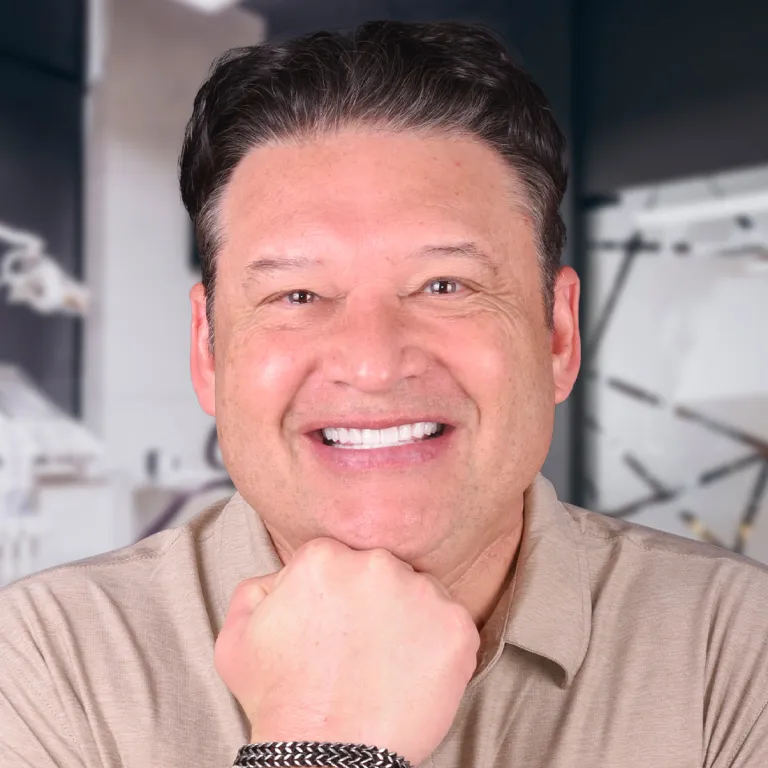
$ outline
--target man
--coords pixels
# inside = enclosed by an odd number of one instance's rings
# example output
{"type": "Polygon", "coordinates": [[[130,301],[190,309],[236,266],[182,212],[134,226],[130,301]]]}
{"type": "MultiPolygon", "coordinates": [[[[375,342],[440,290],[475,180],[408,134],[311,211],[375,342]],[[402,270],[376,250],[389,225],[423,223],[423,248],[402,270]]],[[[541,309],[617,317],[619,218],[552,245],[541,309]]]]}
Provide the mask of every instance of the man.
{"type": "Polygon", "coordinates": [[[562,505],[539,472],[550,444],[554,405],[568,396],[579,367],[578,278],[558,263],[565,233],[558,211],[566,183],[563,139],[542,93],[487,32],[456,24],[370,23],[345,36],[328,33],[231,52],[220,61],[197,97],[181,157],[181,188],[202,249],[204,281],[192,290],[192,376],[200,404],[217,419],[223,456],[239,493],[227,504],[133,547],[20,581],[0,596],[0,762],[4,766],[160,767],[241,765],[422,765],[440,767],[756,768],[768,764],[768,575],[760,566],[725,552],[562,505]]]}

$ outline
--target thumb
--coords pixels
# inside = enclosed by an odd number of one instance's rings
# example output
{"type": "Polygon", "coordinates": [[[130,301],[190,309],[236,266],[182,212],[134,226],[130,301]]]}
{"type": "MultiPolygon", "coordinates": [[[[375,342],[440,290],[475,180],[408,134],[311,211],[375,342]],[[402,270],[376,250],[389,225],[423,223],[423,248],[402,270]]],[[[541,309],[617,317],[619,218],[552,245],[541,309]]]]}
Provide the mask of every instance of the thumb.
{"type": "Polygon", "coordinates": [[[239,583],[235,589],[231,598],[229,607],[228,614],[252,613],[255,609],[273,590],[283,570],[263,576],[249,578],[239,583]]]}
{"type": "Polygon", "coordinates": [[[248,629],[253,613],[274,588],[281,571],[241,581],[236,587],[229,602],[229,608],[223,624],[215,643],[213,659],[215,668],[226,685],[232,691],[232,681],[237,679],[240,656],[238,650],[242,645],[243,638],[248,629]]]}
{"type": "Polygon", "coordinates": [[[282,571],[271,574],[247,579],[239,583],[232,594],[224,623],[224,627],[231,631],[234,627],[247,621],[256,609],[271,592],[274,588],[282,571]]]}
{"type": "Polygon", "coordinates": [[[254,577],[240,582],[233,592],[224,622],[215,644],[215,665],[220,674],[232,654],[232,650],[237,646],[246,630],[253,613],[275,587],[282,570],[275,573],[259,577],[254,577]]]}

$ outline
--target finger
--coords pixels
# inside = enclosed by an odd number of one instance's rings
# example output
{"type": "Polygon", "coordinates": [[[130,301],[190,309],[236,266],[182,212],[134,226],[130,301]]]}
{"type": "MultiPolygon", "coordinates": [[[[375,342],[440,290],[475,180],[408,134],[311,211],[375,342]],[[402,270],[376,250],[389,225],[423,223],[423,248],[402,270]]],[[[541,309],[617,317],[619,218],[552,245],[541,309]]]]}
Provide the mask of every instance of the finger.
{"type": "Polygon", "coordinates": [[[255,610],[271,592],[282,571],[270,575],[248,579],[238,584],[233,593],[217,643],[217,650],[221,652],[232,643],[236,643],[245,631],[255,610]]]}
{"type": "Polygon", "coordinates": [[[282,572],[282,570],[275,573],[244,580],[237,585],[230,600],[228,615],[250,614],[269,595],[276,585],[278,578],[282,572]]]}
{"type": "Polygon", "coordinates": [[[453,598],[450,592],[447,588],[441,581],[431,574],[424,572],[419,572],[418,575],[423,578],[432,583],[437,593],[452,602],[453,598]]]}
{"type": "Polygon", "coordinates": [[[416,572],[414,567],[408,562],[399,558],[388,550],[384,550],[387,554],[391,556],[392,562],[397,566],[404,570],[412,573],[416,572]]]}

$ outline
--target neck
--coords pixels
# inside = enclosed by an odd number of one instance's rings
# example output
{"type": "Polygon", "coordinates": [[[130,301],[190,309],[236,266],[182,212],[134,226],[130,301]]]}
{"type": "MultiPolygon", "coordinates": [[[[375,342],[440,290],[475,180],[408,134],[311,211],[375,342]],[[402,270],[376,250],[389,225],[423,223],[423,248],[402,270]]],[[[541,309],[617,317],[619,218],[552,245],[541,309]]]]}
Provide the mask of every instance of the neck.
{"type": "MultiPolygon", "coordinates": [[[[523,527],[523,501],[521,498],[504,517],[503,522],[489,531],[482,540],[476,543],[475,548],[458,556],[446,558],[436,553],[423,564],[412,563],[418,571],[428,573],[438,579],[448,591],[453,599],[468,610],[479,630],[483,628],[490,617],[505,589],[520,545],[523,527]]],[[[280,559],[284,565],[291,559],[294,550],[280,534],[268,525],[268,530],[280,559]]]]}
{"type": "Polygon", "coordinates": [[[469,558],[441,580],[455,601],[462,604],[469,612],[479,630],[483,627],[490,617],[505,589],[519,548],[522,534],[522,514],[520,514],[514,527],[499,534],[492,541],[469,558]]]}

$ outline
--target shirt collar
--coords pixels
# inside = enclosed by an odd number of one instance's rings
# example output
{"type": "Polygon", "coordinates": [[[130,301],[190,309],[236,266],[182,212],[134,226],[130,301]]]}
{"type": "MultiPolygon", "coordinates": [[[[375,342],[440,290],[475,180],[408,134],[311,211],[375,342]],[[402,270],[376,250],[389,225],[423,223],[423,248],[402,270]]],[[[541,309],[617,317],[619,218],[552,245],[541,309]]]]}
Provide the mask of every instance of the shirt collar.
{"type": "Polygon", "coordinates": [[[525,494],[523,533],[515,571],[503,606],[506,610],[506,621],[500,636],[504,642],[552,661],[563,671],[561,683],[564,688],[570,685],[584,660],[591,635],[591,590],[585,550],[578,525],[559,500],[552,485],[541,474],[525,494]]]}
{"type": "MultiPolygon", "coordinates": [[[[569,686],[584,660],[591,631],[591,593],[585,552],[577,524],[559,501],[551,484],[540,475],[525,494],[523,535],[514,576],[483,631],[484,645],[496,659],[506,643],[551,660],[563,671],[562,685],[569,686]]],[[[232,593],[239,582],[251,577],[265,575],[280,570],[281,563],[264,523],[237,492],[223,510],[214,541],[216,564],[215,570],[219,573],[215,612],[216,634],[220,631],[232,593]]],[[[481,659],[481,667],[493,666],[493,658],[481,659]]]]}

